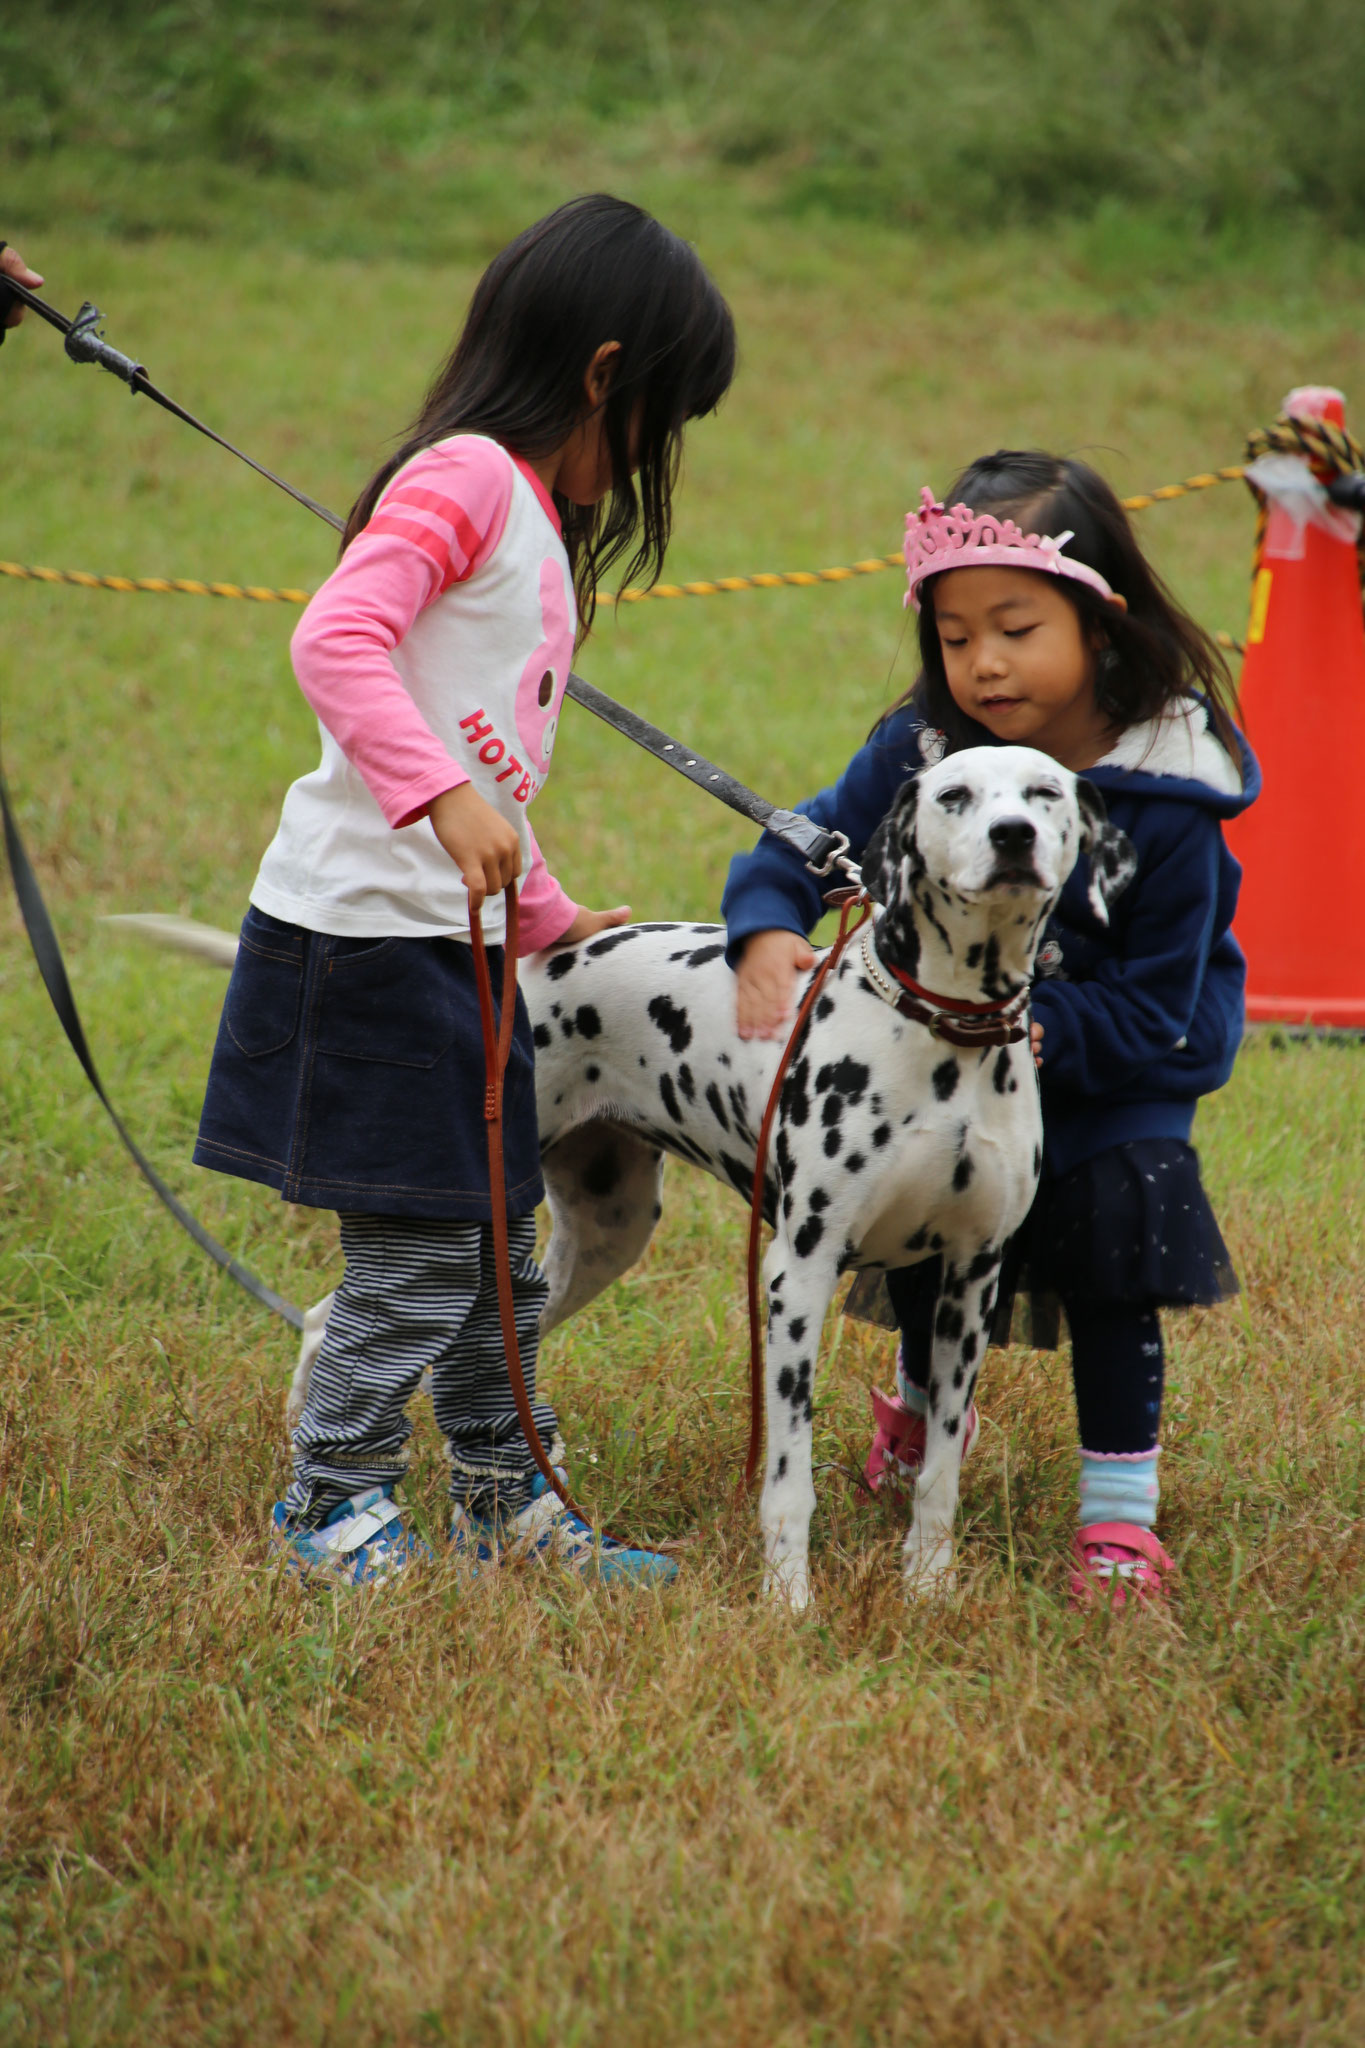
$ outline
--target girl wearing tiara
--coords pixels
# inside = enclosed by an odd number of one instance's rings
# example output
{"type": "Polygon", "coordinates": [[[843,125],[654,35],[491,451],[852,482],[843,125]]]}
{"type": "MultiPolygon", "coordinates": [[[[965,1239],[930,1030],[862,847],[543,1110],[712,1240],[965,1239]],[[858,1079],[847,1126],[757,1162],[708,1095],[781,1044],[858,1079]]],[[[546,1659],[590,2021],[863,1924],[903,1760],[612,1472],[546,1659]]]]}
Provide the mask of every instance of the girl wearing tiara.
{"type": "MultiPolygon", "coordinates": [[[[970,465],[949,492],[950,518],[930,499],[907,523],[908,600],[918,608],[921,671],[911,691],[885,714],[834,786],[797,808],[847,837],[857,857],[906,776],[949,751],[990,743],[1034,746],[1095,784],[1138,855],[1137,874],[1102,927],[1087,904],[1085,874],[1073,871],[1043,938],[1031,1004],[1046,1134],[1043,1176],[1034,1208],[1007,1261],[995,1331],[1005,1336],[1013,1284],[1025,1268],[1034,1303],[1034,1341],[1057,1341],[1042,1304],[1059,1297],[1069,1323],[1080,1444],[1079,1521],[1070,1584],[1077,1604],[1164,1601],[1173,1562],[1155,1535],[1163,1368],[1160,1309],[1223,1300],[1238,1287],[1189,1142],[1197,1099],[1228,1081],[1242,1032],[1245,961],[1230,929],[1241,871],[1223,844],[1222,824],[1256,798],[1260,770],[1230,715],[1231,685],[1219,652],[1154,575],[1111,488],[1086,464],[1034,452],[1001,451],[970,465]]],[[[819,885],[792,853],[770,837],[732,863],[724,901],[741,1037],[785,1035],[798,987],[815,960],[806,937],[823,912],[819,885]]],[[[932,1260],[885,1275],[900,1338],[894,1398],[873,1390],[875,1434],[866,1469],[871,1486],[912,1475],[923,1460],[929,1360],[941,1262],[932,1260]]]]}

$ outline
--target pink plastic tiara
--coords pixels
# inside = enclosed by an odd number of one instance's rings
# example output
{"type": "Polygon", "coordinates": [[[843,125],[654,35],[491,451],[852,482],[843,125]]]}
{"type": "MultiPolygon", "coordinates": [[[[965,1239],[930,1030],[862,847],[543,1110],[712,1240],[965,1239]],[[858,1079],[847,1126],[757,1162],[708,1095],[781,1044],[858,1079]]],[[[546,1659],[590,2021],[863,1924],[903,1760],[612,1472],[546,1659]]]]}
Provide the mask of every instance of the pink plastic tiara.
{"type": "Polygon", "coordinates": [[[918,590],[927,577],[955,568],[993,566],[1018,567],[1083,581],[1106,598],[1113,598],[1112,588],[1098,572],[1060,552],[1073,535],[1070,530],[1054,537],[1023,532],[1014,521],[987,513],[976,514],[964,503],[947,512],[926,485],[922,489],[920,511],[907,515],[904,551],[908,583],[906,603],[920,609],[918,590]]]}

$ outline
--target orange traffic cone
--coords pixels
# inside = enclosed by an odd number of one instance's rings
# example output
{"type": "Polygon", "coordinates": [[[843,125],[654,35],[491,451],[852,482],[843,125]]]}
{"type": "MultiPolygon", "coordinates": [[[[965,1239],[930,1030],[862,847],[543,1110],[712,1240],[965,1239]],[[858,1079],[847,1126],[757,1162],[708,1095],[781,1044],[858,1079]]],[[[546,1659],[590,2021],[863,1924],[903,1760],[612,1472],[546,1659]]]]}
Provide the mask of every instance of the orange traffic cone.
{"type": "MultiPolygon", "coordinates": [[[[1269,513],[1256,567],[1241,691],[1244,728],[1262,766],[1264,785],[1259,801],[1227,828],[1228,843],[1245,869],[1235,929],[1248,958],[1247,1019],[1365,1029],[1365,735],[1365,629],[1354,532],[1357,522],[1312,492],[1300,457],[1268,458],[1281,466],[1276,479],[1264,478],[1269,513]]],[[[1291,391],[1283,410],[1296,418],[1344,425],[1343,395],[1319,386],[1291,391]]]]}

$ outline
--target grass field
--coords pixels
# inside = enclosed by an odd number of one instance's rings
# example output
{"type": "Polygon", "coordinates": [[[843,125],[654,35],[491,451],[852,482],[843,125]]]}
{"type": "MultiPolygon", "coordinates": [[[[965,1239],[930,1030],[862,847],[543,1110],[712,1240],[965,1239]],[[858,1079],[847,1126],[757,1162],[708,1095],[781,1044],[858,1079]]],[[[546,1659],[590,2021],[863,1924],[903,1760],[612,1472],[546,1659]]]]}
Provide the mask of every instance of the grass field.
{"type": "MultiPolygon", "coordinates": [[[[898,1515],[822,1482],[813,1613],[796,1624],[758,1604],[755,1514],[731,1495],[744,1430],[741,1209],[679,1171],[651,1258],[547,1347],[543,1377],[567,1422],[575,1482],[608,1518],[654,1535],[697,1533],[678,1587],[661,1597],[605,1593],[513,1574],[470,1590],[441,1568],[374,1598],[318,1598],[266,1567],[263,1531],[288,1463],[281,1414],[291,1342],[192,1251],[135,1179],[56,1032],[8,900],[0,911],[0,1328],[0,2039],[35,2043],[446,2042],[1108,2044],[1357,2043],[1365,2032],[1364,1568],[1365,1064],[1354,1049],[1253,1042],[1197,1132],[1244,1288],[1240,1303],[1172,1325],[1163,1532],[1182,1567],[1174,1622],[1078,1621],[1063,1600],[1075,1480],[1066,1361],[1015,1349],[989,1358],[982,1443],[966,1474],[959,1595],[929,1612],[907,1608],[897,1578],[898,1515]]],[[[600,180],[640,195],[695,238],[736,305],[745,360],[730,402],[693,434],[670,571],[679,577],[836,563],[893,548],[916,488],[994,444],[1087,448],[1125,491],[1231,460],[1293,382],[1320,378],[1365,396],[1365,255],[1291,233],[1190,239],[1115,202],[1088,221],[936,243],[874,223],[773,211],[761,175],[580,154],[489,158],[435,264],[384,248],[371,211],[364,258],[347,250],[348,195],[187,169],[183,186],[73,152],[17,166],[2,222],[69,310],[88,294],[173,394],[338,507],[407,415],[490,246],[543,203],[600,180]],[[139,233],[110,233],[110,192],[138,187],[139,233]]],[[[286,783],[315,758],[278,608],[0,584],[0,676],[7,769],[107,1081],[138,1135],[213,1228],[294,1299],[314,1300],[337,1276],[332,1222],[187,1163],[222,983],[189,963],[131,953],[100,934],[102,913],[161,908],[235,925],[286,783]]],[[[0,557],[116,572],[312,585],[327,571],[330,535],[227,458],[62,355],[31,323],[0,357],[0,557]]],[[[831,775],[908,674],[896,577],[603,613],[579,666],[782,801],[831,775]]],[[[639,916],[714,914],[736,822],[573,713],[536,821],[552,862],[583,901],[631,900],[639,916]]],[[[1232,487],[1143,515],[1155,558],[1209,624],[1242,628],[1251,509],[1232,487]]],[[[817,1456],[861,1462],[868,1383],[890,1371],[887,1343],[832,1318],[819,1388],[817,1456]]],[[[444,1515],[435,1433],[422,1415],[409,1497],[429,1533],[444,1515]]]]}

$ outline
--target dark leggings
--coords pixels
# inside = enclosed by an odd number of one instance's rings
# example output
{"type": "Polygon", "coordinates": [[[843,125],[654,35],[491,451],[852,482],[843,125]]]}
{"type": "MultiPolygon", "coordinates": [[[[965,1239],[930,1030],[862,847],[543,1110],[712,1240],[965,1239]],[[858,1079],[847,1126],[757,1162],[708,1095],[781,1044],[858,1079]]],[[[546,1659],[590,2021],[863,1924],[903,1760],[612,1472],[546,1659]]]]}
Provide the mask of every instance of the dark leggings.
{"type": "MultiPolygon", "coordinates": [[[[1157,1447],[1164,1376],[1164,1357],[1158,1312],[1147,1304],[1064,1297],[1063,1303],[1071,1333],[1073,1379],[1082,1449],[1100,1454],[1141,1453],[1157,1447]]],[[[935,1259],[886,1273],[888,1291],[900,1325],[904,1376],[917,1387],[928,1385],[934,1319],[941,1277],[941,1260],[935,1259]]]]}

